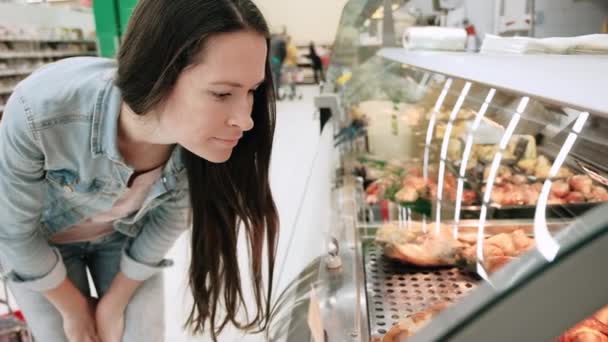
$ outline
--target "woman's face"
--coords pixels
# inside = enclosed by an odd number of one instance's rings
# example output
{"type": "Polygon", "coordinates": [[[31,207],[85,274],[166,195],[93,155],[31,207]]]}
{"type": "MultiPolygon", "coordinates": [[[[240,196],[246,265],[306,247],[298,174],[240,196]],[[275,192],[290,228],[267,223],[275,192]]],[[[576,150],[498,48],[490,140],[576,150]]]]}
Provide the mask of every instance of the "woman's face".
{"type": "Polygon", "coordinates": [[[181,72],[172,91],[162,105],[160,116],[160,125],[163,135],[195,154],[211,162],[220,163],[227,161],[230,157],[233,149],[245,132],[253,128],[254,123],[252,117],[253,93],[264,80],[267,54],[266,37],[252,31],[240,31],[212,36],[207,42],[199,63],[188,66],[181,72]]]}

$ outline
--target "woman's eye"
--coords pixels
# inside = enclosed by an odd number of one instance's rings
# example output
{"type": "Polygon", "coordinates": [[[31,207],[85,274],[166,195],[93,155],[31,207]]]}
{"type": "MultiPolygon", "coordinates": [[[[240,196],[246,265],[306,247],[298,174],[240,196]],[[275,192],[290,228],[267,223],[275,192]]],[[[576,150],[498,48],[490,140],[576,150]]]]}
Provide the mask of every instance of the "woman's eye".
{"type": "Polygon", "coordinates": [[[224,100],[231,96],[231,93],[220,93],[212,92],[212,95],[218,99],[220,100],[224,100]]]}

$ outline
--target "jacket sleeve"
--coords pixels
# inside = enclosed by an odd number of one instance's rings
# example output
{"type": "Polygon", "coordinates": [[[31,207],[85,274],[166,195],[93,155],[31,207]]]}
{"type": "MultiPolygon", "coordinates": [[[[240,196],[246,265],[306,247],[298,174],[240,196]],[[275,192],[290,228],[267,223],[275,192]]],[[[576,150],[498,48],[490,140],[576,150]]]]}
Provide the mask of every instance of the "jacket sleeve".
{"type": "Polygon", "coordinates": [[[177,239],[189,226],[188,214],[190,213],[189,194],[185,191],[175,196],[151,211],[144,218],[144,223],[141,232],[127,246],[123,253],[120,268],[123,273],[129,278],[135,280],[144,281],[166,267],[171,266],[172,262],[164,258],[177,239]]]}
{"type": "Polygon", "coordinates": [[[59,252],[51,247],[45,237],[40,234],[40,219],[45,191],[44,157],[38,136],[32,126],[32,112],[25,99],[17,88],[8,101],[0,125],[0,257],[4,271],[11,271],[4,275],[18,286],[23,286],[35,291],[45,291],[56,287],[66,278],[66,270],[59,252]]]}

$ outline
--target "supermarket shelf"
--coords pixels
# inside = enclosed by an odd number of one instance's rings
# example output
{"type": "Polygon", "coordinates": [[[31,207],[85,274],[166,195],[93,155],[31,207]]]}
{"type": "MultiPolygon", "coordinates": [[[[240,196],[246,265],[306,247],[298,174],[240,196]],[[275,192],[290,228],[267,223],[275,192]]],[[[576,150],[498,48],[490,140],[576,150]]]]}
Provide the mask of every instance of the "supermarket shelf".
{"type": "Polygon", "coordinates": [[[0,53],[0,59],[6,59],[27,58],[48,58],[59,57],[82,56],[95,56],[98,54],[95,52],[87,52],[76,51],[72,52],[38,52],[16,53],[0,53]]]}
{"type": "Polygon", "coordinates": [[[422,69],[487,85],[492,87],[526,95],[562,106],[570,107],[608,117],[608,96],[604,93],[608,86],[608,79],[599,75],[608,75],[608,56],[572,55],[488,55],[465,53],[441,52],[414,52],[399,48],[384,48],[379,51],[378,55],[388,59],[422,69]]]}
{"type": "Polygon", "coordinates": [[[77,44],[96,44],[96,40],[78,39],[36,39],[32,38],[14,37],[0,37],[0,42],[17,42],[21,43],[23,42],[30,43],[28,42],[35,43],[56,43],[77,44]]]}
{"type": "Polygon", "coordinates": [[[0,87],[0,95],[9,94],[13,93],[14,87],[10,86],[12,87],[0,87]]]}
{"type": "Polygon", "coordinates": [[[32,73],[39,68],[30,68],[28,69],[20,69],[18,70],[14,69],[4,70],[0,70],[0,77],[9,76],[17,76],[28,75],[32,73]]]}

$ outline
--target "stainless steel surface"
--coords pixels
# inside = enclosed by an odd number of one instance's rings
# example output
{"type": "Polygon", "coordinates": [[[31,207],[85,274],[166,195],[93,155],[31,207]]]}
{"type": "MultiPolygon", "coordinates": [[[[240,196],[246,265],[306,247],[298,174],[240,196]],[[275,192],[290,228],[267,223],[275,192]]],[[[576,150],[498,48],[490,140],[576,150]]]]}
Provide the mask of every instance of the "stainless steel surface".
{"type": "Polygon", "coordinates": [[[327,252],[337,253],[342,261],[342,267],[335,269],[329,269],[324,261],[320,264],[318,279],[314,286],[320,300],[321,311],[327,342],[339,342],[344,341],[369,342],[369,332],[364,284],[364,274],[360,239],[356,228],[357,198],[357,186],[353,177],[344,177],[344,184],[333,192],[336,207],[333,213],[334,221],[328,235],[328,248],[334,240],[339,242],[339,249],[329,248],[327,252]]]}
{"type": "Polygon", "coordinates": [[[316,108],[321,109],[325,108],[330,110],[333,118],[338,122],[337,126],[340,127],[344,124],[346,119],[344,111],[342,108],[340,97],[334,93],[324,93],[315,97],[314,102],[316,108]]]}
{"type": "Polygon", "coordinates": [[[365,342],[369,341],[365,296],[361,295],[362,291],[357,291],[357,287],[362,285],[355,282],[355,273],[357,268],[362,266],[362,261],[355,261],[355,253],[353,249],[348,249],[340,253],[343,261],[343,265],[340,269],[334,270],[327,269],[323,264],[319,271],[319,276],[320,282],[315,286],[320,299],[325,332],[326,332],[326,341],[330,342],[353,341],[365,342]]]}
{"type": "Polygon", "coordinates": [[[454,302],[476,287],[478,279],[475,275],[464,272],[457,268],[445,268],[425,269],[412,267],[390,260],[384,256],[380,247],[370,243],[363,249],[366,275],[366,285],[369,313],[370,334],[372,338],[382,337],[389,329],[401,319],[409,315],[420,311],[436,303],[443,302],[454,302]]]}

